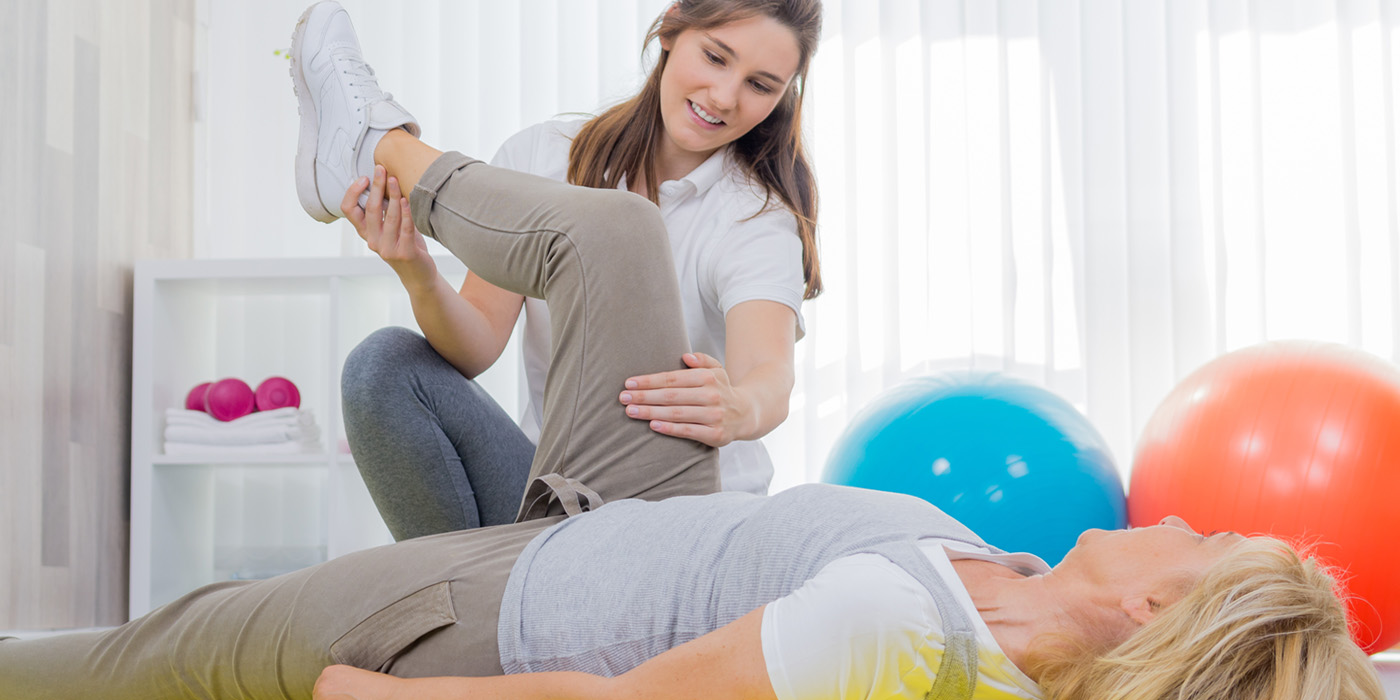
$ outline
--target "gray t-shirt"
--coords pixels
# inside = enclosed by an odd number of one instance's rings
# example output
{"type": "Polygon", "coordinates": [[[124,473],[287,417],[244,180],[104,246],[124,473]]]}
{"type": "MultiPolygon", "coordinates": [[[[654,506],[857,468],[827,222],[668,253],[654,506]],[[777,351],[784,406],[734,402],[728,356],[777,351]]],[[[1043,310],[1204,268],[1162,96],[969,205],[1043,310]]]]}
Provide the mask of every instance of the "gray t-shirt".
{"type": "Polygon", "coordinates": [[[535,538],[515,562],[503,599],[498,634],[502,665],[507,673],[574,670],[609,676],[621,674],[650,658],[721,627],[759,607],[793,592],[833,560],[868,551],[888,558],[930,590],[943,619],[946,647],[935,685],[951,697],[970,697],[977,673],[977,644],[973,624],[917,545],[919,539],[933,537],[992,549],[966,528],[925,501],[910,496],[813,483],[791,489],[767,498],[732,492],[657,501],[623,500],[563,521],[535,538]]]}

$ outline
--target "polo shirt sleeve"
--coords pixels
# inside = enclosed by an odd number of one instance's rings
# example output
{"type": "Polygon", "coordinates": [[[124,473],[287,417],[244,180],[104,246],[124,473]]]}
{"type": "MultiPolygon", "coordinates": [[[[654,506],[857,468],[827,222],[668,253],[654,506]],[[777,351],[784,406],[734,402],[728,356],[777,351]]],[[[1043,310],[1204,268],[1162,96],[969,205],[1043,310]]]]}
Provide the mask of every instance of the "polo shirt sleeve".
{"type": "Polygon", "coordinates": [[[568,155],[572,141],[584,124],[584,120],[549,120],[524,128],[504,141],[490,162],[491,165],[563,181],[567,173],[568,155]]]}
{"type": "Polygon", "coordinates": [[[765,664],[778,700],[810,700],[833,698],[866,698],[877,699],[922,697],[941,655],[941,623],[931,596],[914,578],[883,557],[873,554],[857,554],[834,561],[794,592],[765,606],[760,633],[765,664]]]}
{"type": "Polygon", "coordinates": [[[797,234],[796,219],[789,211],[773,208],[753,218],[739,221],[731,227],[714,251],[710,273],[720,311],[725,314],[740,303],[755,300],[775,301],[791,308],[797,316],[796,338],[801,339],[805,334],[805,323],[801,311],[804,290],[801,241],[797,234]]]}
{"type": "Polygon", "coordinates": [[[522,172],[533,172],[535,156],[539,143],[541,133],[549,122],[545,122],[530,126],[516,133],[504,141],[490,161],[490,165],[522,172]]]}

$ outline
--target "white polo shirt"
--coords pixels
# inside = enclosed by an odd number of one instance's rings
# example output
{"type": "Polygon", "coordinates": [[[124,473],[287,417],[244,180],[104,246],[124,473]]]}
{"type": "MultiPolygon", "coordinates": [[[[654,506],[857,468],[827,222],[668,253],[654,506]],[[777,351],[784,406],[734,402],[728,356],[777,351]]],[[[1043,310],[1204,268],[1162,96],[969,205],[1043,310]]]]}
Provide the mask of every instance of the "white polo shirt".
{"type": "MultiPolygon", "coordinates": [[[[725,314],[737,304],[754,300],[772,300],[792,308],[797,317],[796,338],[805,334],[801,308],[803,290],[802,251],[795,218],[775,200],[765,209],[762,189],[749,183],[725,147],[685,177],[659,184],[659,207],[670,238],[691,349],[725,361],[725,314]]],[[[566,182],[569,144],[585,122],[581,120],[554,120],[531,126],[505,141],[491,164],[566,182]]],[[[543,392],[549,357],[550,335],[548,308],[542,300],[526,298],[522,351],[528,397],[519,423],[527,436],[537,443],[542,419],[543,392]]],[[[736,441],[719,449],[722,489],[765,494],[774,470],[761,441],[736,441]]]]}

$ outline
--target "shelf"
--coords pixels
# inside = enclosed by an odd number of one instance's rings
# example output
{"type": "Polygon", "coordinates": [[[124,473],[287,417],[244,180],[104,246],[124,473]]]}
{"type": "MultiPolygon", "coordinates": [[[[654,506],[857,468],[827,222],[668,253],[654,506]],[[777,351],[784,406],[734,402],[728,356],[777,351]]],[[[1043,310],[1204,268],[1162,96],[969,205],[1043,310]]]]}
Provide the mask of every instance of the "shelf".
{"type": "MultiPolygon", "coordinates": [[[[132,400],[131,571],[129,609],[136,617],[199,586],[219,581],[273,575],[362,549],[392,542],[350,455],[338,451],[344,434],[340,410],[339,377],[345,357],[366,336],[385,325],[416,327],[408,299],[392,270],[376,257],[314,259],[137,261],[134,280],[132,400]],[[185,394],[198,383],[236,376],[253,385],[271,375],[291,378],[301,390],[302,408],[313,412],[325,446],[315,454],[163,455],[165,410],[183,405],[185,394]]],[[[449,283],[459,284],[467,272],[460,262],[445,256],[436,262],[449,283]]]]}
{"type": "MultiPolygon", "coordinates": [[[[237,280],[316,279],[374,277],[394,279],[394,274],[385,262],[374,256],[321,258],[229,259],[207,259],[145,260],[139,261],[140,271],[154,279],[165,281],[216,281],[223,284],[230,284],[237,280]]],[[[453,256],[433,256],[440,272],[447,277],[465,275],[466,267],[453,256]]]]}
{"type": "Polygon", "coordinates": [[[236,456],[157,455],[151,458],[150,463],[156,466],[325,466],[330,462],[343,463],[348,462],[353,464],[348,455],[336,455],[328,453],[284,455],[275,454],[236,456]]]}

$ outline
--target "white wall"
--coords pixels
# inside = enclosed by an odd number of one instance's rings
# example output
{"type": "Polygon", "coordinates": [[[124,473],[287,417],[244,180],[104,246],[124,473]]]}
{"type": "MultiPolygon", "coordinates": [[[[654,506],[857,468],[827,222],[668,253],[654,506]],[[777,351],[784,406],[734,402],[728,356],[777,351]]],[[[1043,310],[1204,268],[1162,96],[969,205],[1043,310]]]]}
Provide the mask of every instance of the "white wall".
{"type": "MultiPolygon", "coordinates": [[[[503,140],[525,126],[570,110],[590,112],[632,91],[641,72],[640,42],[646,28],[665,4],[664,0],[422,0],[392,3],[346,0],[367,58],[383,86],[420,119],[427,143],[489,159],[503,140]],[[597,28],[591,32],[567,30],[580,26],[597,28]],[[452,55],[450,64],[437,60],[438,55],[452,55]]],[[[205,0],[199,21],[207,33],[207,62],[197,83],[202,95],[201,153],[197,155],[195,257],[283,257],[364,254],[363,245],[344,222],[328,226],[313,221],[299,208],[292,179],[292,161],[296,142],[297,114],[286,59],[273,53],[288,48],[293,27],[306,5],[305,0],[205,0]]]]}
{"type": "Polygon", "coordinates": [[[0,209],[8,213],[0,232],[0,628],[76,627],[119,623],[126,618],[127,508],[133,261],[145,257],[189,256],[191,158],[193,127],[189,109],[194,3],[190,0],[103,2],[96,0],[4,0],[0,2],[0,114],[6,127],[0,138],[0,209]]]}

